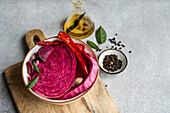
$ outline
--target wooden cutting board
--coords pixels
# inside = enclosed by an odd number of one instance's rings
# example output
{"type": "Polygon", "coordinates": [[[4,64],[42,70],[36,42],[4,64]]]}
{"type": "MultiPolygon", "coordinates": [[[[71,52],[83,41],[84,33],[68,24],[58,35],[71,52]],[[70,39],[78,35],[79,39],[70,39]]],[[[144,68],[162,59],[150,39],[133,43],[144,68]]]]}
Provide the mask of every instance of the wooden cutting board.
{"type": "MultiPolygon", "coordinates": [[[[119,113],[119,112],[116,106],[104,85],[100,77],[98,77],[96,83],[95,83],[93,88],[84,96],[76,101],[70,104],[64,105],[57,105],[49,103],[46,103],[46,102],[39,99],[30,93],[26,88],[22,80],[21,74],[22,62],[19,63],[14,65],[7,68],[5,72],[5,77],[9,88],[14,100],[18,110],[21,113],[119,113]]],[[[35,33],[33,34],[39,37],[39,36],[44,35],[41,30],[31,30],[33,31],[27,33],[26,38],[27,38],[29,34],[33,39],[34,37],[29,33],[35,33]]],[[[26,41],[29,47],[30,50],[34,45],[33,41],[27,40],[26,41]]],[[[40,39],[41,40],[45,39],[45,37],[40,39]]]]}

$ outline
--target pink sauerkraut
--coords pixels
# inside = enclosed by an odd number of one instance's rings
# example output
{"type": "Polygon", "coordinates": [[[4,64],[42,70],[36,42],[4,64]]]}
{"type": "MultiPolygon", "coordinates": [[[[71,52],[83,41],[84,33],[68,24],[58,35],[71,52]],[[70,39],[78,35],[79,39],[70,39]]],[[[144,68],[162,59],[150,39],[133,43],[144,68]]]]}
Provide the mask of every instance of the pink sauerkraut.
{"type": "Polygon", "coordinates": [[[39,76],[39,79],[35,86],[32,88],[35,92],[44,97],[51,98],[56,98],[61,96],[67,92],[71,87],[73,83],[75,78],[77,62],[76,59],[74,52],[68,47],[66,46],[57,46],[52,48],[54,48],[54,49],[46,59],[45,62],[41,61],[39,62],[38,67],[39,67],[40,73],[38,73],[34,72],[31,78],[31,80],[35,78],[37,76],[39,76]]]}

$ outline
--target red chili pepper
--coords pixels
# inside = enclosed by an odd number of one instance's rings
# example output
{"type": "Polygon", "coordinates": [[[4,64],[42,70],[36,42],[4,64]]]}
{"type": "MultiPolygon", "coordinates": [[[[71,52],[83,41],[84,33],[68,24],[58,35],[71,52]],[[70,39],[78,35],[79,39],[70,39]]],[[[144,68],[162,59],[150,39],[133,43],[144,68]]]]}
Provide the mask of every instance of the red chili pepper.
{"type": "Polygon", "coordinates": [[[64,43],[60,41],[56,41],[52,42],[48,41],[43,41],[35,43],[38,45],[63,45],[64,43]]]}
{"type": "Polygon", "coordinates": [[[71,38],[69,37],[67,33],[63,32],[59,32],[58,37],[58,38],[69,46],[75,53],[78,59],[80,66],[83,71],[85,76],[88,74],[88,70],[84,59],[82,55],[81,56],[82,51],[80,49],[77,45],[77,44],[73,42],[71,38]]]}
{"type": "MultiPolygon", "coordinates": [[[[52,42],[49,41],[45,41],[37,42],[36,45],[45,45],[43,46],[50,45],[62,45],[66,44],[60,41],[57,40],[52,42]]],[[[85,48],[84,44],[76,43],[74,44],[77,44],[78,48],[82,51],[86,50],[85,49],[85,48]]]]}
{"type": "Polygon", "coordinates": [[[80,50],[83,51],[85,50],[85,45],[84,44],[76,43],[80,50]]]}

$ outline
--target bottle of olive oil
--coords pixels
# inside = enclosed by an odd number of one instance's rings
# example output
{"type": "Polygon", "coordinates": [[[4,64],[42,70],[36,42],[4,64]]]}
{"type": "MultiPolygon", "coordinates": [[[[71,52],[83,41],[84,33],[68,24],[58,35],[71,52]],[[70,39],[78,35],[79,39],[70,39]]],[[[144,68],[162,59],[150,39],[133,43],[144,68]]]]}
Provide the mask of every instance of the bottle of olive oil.
{"type": "Polygon", "coordinates": [[[92,34],[94,30],[94,24],[92,20],[90,18],[87,13],[83,8],[83,4],[84,4],[86,0],[71,0],[71,1],[73,4],[75,9],[73,10],[71,14],[66,21],[64,27],[64,31],[68,33],[71,37],[75,38],[80,39],[86,38],[92,34]]]}

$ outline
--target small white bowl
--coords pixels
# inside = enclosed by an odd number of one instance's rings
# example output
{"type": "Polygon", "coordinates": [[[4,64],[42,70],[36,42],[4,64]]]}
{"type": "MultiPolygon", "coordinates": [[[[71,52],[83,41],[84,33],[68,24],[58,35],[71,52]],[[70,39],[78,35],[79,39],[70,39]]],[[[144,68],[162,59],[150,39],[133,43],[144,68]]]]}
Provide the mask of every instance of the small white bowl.
{"type": "Polygon", "coordinates": [[[126,68],[127,64],[127,58],[123,52],[116,50],[112,49],[108,49],[104,51],[99,55],[98,60],[99,58],[99,64],[102,70],[108,73],[112,74],[116,74],[121,72],[126,68]],[[106,70],[103,66],[103,61],[106,55],[110,55],[113,54],[117,55],[118,59],[120,59],[122,61],[122,65],[121,68],[116,71],[110,71],[106,70]]]}
{"type": "MultiPolygon", "coordinates": [[[[39,95],[32,90],[33,89],[28,89],[31,93],[40,99],[50,103],[59,105],[68,104],[73,102],[77,100],[89,92],[96,82],[97,78],[99,74],[99,72],[98,70],[97,76],[95,81],[90,88],[85,91],[82,93],[72,98],[63,100],[58,100],[47,98],[44,97],[39,95]]],[[[27,54],[23,62],[22,67],[22,78],[24,82],[25,86],[27,86],[29,82],[28,78],[29,76],[28,71],[26,66],[26,62],[28,62],[31,56],[38,51],[40,47],[43,47],[39,45],[35,45],[27,54]]],[[[98,62],[97,58],[95,54],[91,48],[85,43],[82,41],[78,39],[71,39],[76,43],[84,44],[85,46],[85,51],[90,54],[92,58],[93,58],[98,62]]],[[[57,40],[61,40],[57,38],[50,38],[45,40],[46,41],[52,41],[50,42],[57,40]]]]}

